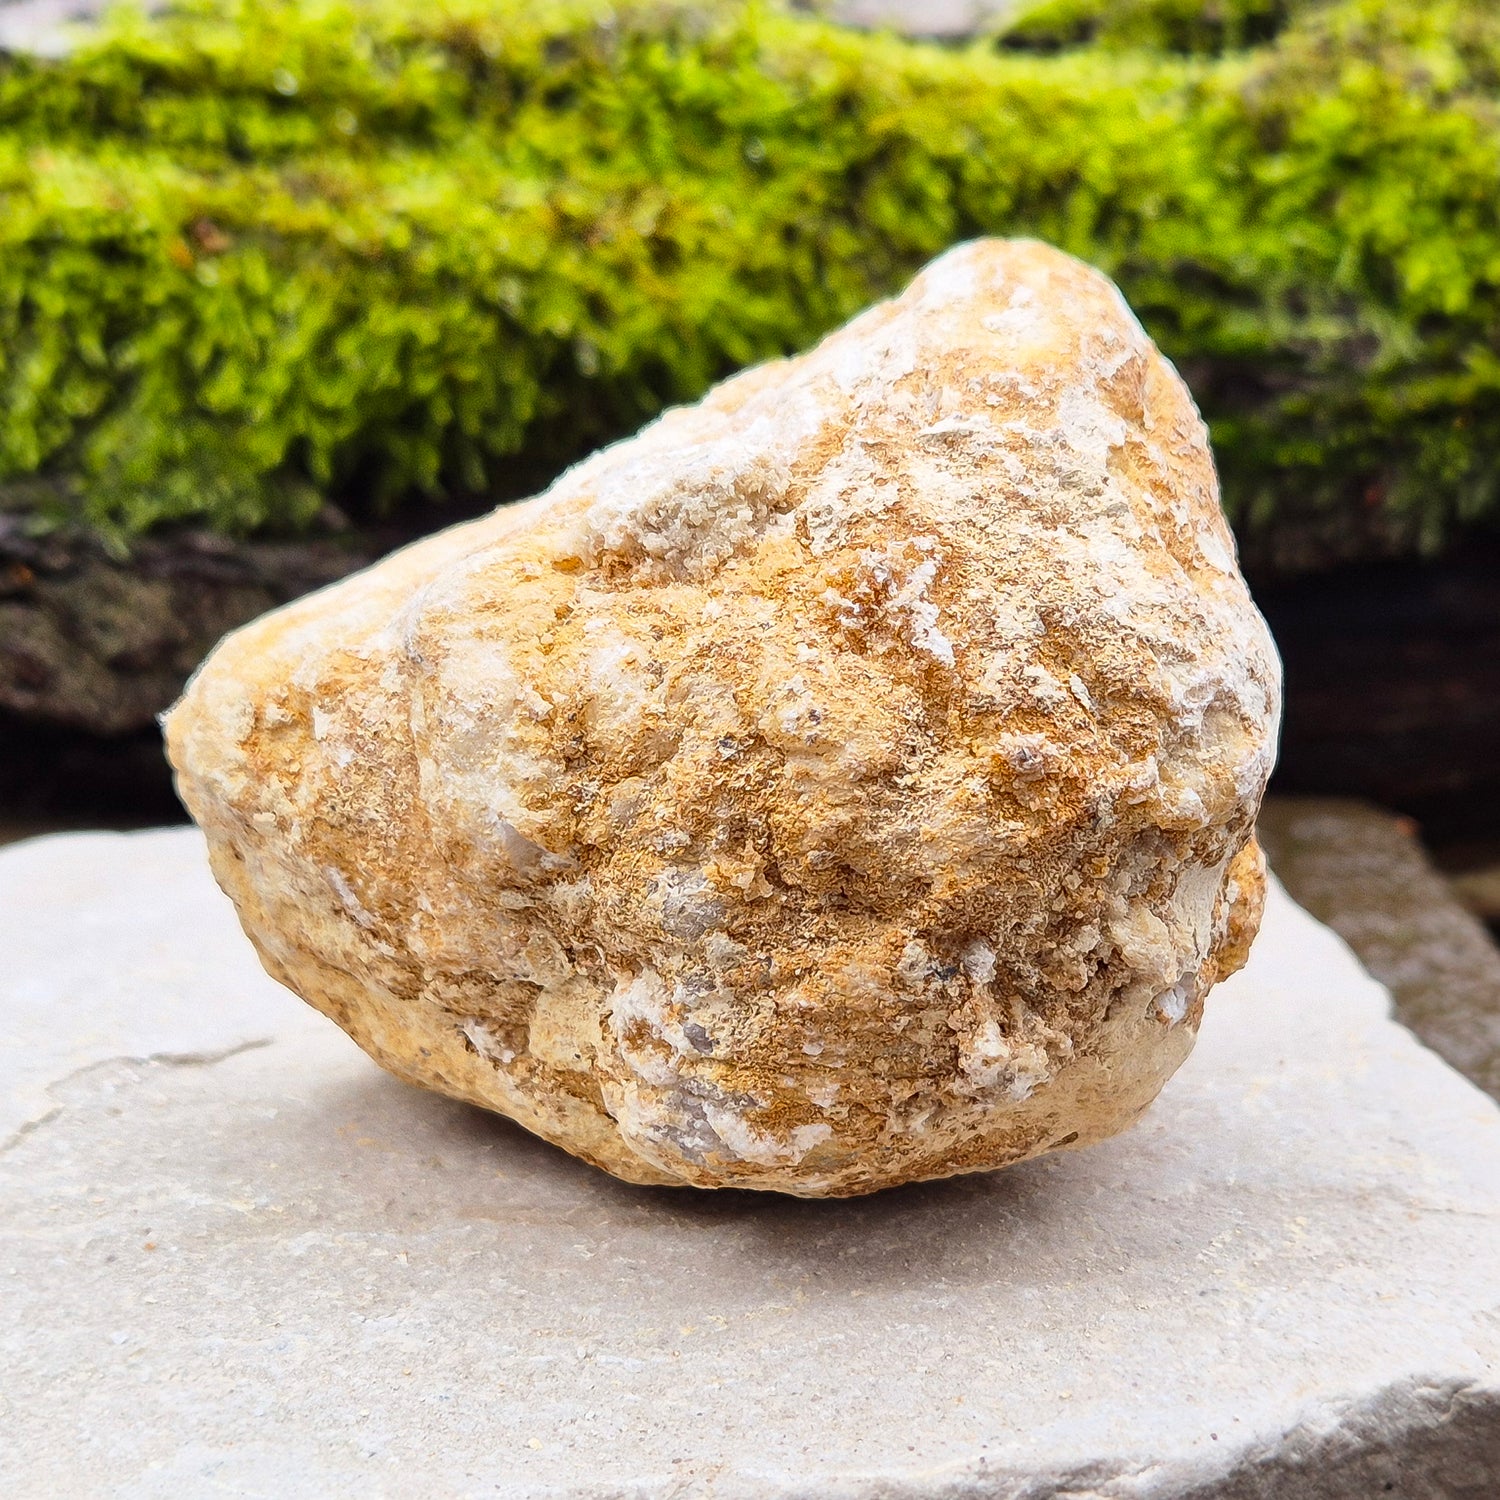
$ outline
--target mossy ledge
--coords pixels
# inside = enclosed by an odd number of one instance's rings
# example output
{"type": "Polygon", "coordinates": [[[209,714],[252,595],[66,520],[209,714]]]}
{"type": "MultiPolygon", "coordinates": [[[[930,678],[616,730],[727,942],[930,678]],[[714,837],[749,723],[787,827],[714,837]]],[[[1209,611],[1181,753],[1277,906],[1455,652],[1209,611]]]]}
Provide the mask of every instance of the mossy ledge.
{"type": "Polygon", "coordinates": [[[305,529],[328,498],[365,514],[422,496],[465,504],[518,491],[517,468],[556,467],[747,363],[805,347],[953,242],[981,234],[1036,234],[1114,276],[1154,337],[1180,367],[1210,421],[1230,514],[1250,555],[1288,566],[1360,552],[1436,548],[1456,527],[1500,510],[1500,15],[1477,0],[1363,0],[1319,6],[1239,4],[1246,24],[1198,38],[1171,18],[1195,6],[1143,0],[1126,9],[1173,24],[1047,31],[1045,13],[1011,39],[951,50],[858,34],[758,5],[414,0],[213,2],[150,20],[120,12],[63,59],[0,58],[0,500],[125,537],[177,523],[242,535],[305,529]]]}

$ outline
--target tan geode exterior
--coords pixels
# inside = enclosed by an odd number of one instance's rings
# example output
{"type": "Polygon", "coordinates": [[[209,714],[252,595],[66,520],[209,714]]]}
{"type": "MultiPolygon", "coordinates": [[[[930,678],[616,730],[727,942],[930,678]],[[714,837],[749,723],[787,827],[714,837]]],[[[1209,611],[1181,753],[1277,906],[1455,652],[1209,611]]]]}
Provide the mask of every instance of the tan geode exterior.
{"type": "Polygon", "coordinates": [[[491,1108],[627,1180],[841,1195],[998,1165],[1115,1133],[1139,1116],[1190,1049],[1209,986],[1244,961],[1264,887],[1252,825],[1272,760],[1280,688],[1277,657],[1237,571],[1203,427],[1185,389],[1103,277],[1039,243],[985,241],[958,248],[805,357],[752,370],[574,469],[542,497],[441,534],[229,636],[166,722],[180,787],[265,965],[400,1077],[491,1108]]]}

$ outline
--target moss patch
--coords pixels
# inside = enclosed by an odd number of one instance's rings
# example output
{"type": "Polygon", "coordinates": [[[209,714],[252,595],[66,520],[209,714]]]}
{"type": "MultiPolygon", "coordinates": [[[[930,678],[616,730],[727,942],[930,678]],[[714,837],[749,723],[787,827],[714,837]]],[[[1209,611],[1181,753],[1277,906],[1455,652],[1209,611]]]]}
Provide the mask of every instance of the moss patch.
{"type": "MultiPolygon", "coordinates": [[[[559,465],[744,364],[806,346],[956,240],[984,233],[1041,235],[1104,268],[1186,375],[1212,425],[1231,515],[1250,546],[1323,551],[1437,546],[1454,527],[1500,506],[1500,19],[1483,0],[1370,0],[1284,7],[1237,0],[1214,36],[1073,21],[956,51],[860,35],[753,5],[415,0],[216,3],[151,21],[122,14],[65,60],[0,59],[0,486],[36,477],[91,526],[127,534],[186,520],[241,534],[304,527],[330,494],[360,507],[514,493],[516,462],[559,465]]],[[[1141,17],[1205,13],[1205,7],[1141,0],[1141,17]]]]}

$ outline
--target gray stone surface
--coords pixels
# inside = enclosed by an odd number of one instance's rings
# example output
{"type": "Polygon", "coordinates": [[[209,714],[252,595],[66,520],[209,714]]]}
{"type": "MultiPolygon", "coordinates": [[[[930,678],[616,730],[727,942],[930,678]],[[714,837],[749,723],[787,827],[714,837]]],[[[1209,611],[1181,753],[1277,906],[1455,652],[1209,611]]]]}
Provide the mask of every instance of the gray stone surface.
{"type": "MultiPolygon", "coordinates": [[[[996,29],[1015,8],[1015,0],[826,0],[815,0],[802,8],[822,11],[834,20],[860,29],[893,31],[910,37],[955,40],[996,29]]],[[[34,51],[53,56],[68,49],[70,32],[79,21],[93,18],[105,8],[105,0],[0,0],[0,50],[34,51]]],[[[164,0],[139,0],[145,9],[159,9],[164,0]]]]}
{"type": "Polygon", "coordinates": [[[1487,865],[1481,868],[1467,870],[1449,877],[1449,884],[1461,902],[1476,918],[1489,923],[1500,922],[1500,865],[1487,865]]]}
{"type": "Polygon", "coordinates": [[[1500,1110],[1387,1017],[1387,1000],[1339,941],[1276,892],[1249,970],[1213,994],[1198,1050],[1137,1130],[1104,1146],[1001,1172],[836,1204],[625,1187],[488,1116],[388,1080],[329,1024],[262,977],[204,869],[195,832],[60,836],[0,850],[0,1076],[8,1135],[0,1169],[0,1494],[30,1496],[868,1496],[1108,1497],[1491,1497],[1500,1491],[1500,1110]]]}
{"type": "Polygon", "coordinates": [[[1397,1017],[1448,1062],[1493,1097],[1500,1098],[1500,952],[1479,919],[1459,902],[1450,884],[1431,864],[1410,821],[1364,803],[1347,799],[1272,798],[1263,809],[1258,830],[1274,868],[1298,902],[1347,941],[1372,975],[1392,991],[1397,1017]]]}
{"type": "Polygon", "coordinates": [[[104,9],[104,0],[0,0],[0,51],[32,52],[47,56],[60,55],[69,49],[71,32],[78,22],[90,20],[104,9]]]}
{"type": "Polygon", "coordinates": [[[909,37],[953,40],[971,37],[981,32],[997,30],[1016,7],[1015,0],[835,0],[824,9],[832,19],[859,29],[892,31],[909,37]]]}

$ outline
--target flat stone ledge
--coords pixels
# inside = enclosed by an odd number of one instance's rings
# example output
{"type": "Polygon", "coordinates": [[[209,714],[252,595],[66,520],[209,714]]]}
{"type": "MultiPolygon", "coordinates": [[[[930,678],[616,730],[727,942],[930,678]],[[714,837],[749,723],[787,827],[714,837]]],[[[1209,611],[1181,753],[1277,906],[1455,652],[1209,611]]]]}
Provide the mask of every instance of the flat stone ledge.
{"type": "Polygon", "coordinates": [[[193,829],[142,834],[57,836],[0,850],[2,1152],[0,1156],[0,1491],[13,1496],[678,1496],[1154,1500],[1485,1497],[1500,1491],[1500,1110],[1388,1017],[1388,1000],[1335,937],[1276,890],[1249,969],[1213,994],[1197,1051],[1140,1126],[1115,1142],[1011,1169],[837,1204],[625,1187],[492,1117],[387,1079],[334,1028],[263,976],[206,872],[193,829]]]}
{"type": "Polygon", "coordinates": [[[0,0],[0,52],[29,52],[44,56],[58,56],[66,52],[72,43],[72,30],[78,23],[90,20],[104,9],[104,0],[0,0]]]}
{"type": "Polygon", "coordinates": [[[1409,820],[1357,800],[1325,798],[1272,798],[1263,808],[1259,831],[1272,864],[1297,902],[1347,941],[1370,973],[1393,993],[1396,1017],[1450,1064],[1493,1097],[1500,1098],[1500,951],[1479,919],[1462,905],[1449,882],[1431,864],[1409,820]]]}

